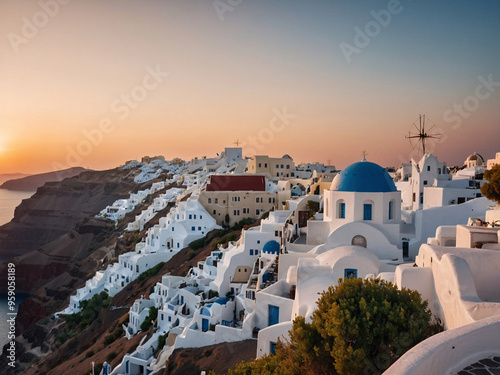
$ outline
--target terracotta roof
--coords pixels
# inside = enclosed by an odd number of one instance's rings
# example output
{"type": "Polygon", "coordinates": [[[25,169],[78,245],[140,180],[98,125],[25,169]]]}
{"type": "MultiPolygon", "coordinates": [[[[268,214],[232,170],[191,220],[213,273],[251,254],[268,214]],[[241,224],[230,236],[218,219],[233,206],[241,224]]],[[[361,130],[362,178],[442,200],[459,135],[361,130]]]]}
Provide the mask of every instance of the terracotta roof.
{"type": "Polygon", "coordinates": [[[265,191],[266,185],[265,177],[257,175],[211,175],[210,178],[210,182],[207,184],[206,191],[265,191]]]}

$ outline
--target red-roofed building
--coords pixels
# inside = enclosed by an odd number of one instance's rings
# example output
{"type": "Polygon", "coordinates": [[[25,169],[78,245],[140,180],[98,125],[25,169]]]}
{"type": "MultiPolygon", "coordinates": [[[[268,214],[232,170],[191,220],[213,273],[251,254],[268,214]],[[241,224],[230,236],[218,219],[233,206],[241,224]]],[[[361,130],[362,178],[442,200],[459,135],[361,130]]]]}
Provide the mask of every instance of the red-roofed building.
{"type": "Polygon", "coordinates": [[[266,180],[264,176],[254,175],[211,175],[210,178],[210,182],[207,184],[206,191],[266,191],[266,180]]]}
{"type": "Polygon", "coordinates": [[[241,220],[247,218],[258,218],[264,213],[271,210],[275,205],[277,197],[275,193],[266,192],[266,180],[265,176],[257,175],[212,175],[206,189],[200,193],[199,202],[217,222],[220,226],[227,224],[232,225],[241,220]],[[229,218],[229,224],[225,221],[229,218]]]}

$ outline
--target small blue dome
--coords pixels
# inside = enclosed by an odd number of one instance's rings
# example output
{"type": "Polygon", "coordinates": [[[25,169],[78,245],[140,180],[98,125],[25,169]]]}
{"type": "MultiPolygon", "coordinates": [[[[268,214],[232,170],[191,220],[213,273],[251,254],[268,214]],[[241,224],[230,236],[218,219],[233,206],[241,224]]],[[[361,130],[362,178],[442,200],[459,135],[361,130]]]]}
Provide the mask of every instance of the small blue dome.
{"type": "Polygon", "coordinates": [[[263,251],[264,253],[273,254],[279,254],[280,248],[280,244],[277,242],[273,240],[269,241],[264,245],[262,252],[263,251]]]}
{"type": "Polygon", "coordinates": [[[331,185],[331,190],[337,191],[356,192],[393,192],[397,191],[396,187],[393,180],[385,169],[377,164],[371,162],[363,161],[352,164],[340,172],[334,179],[331,185]]]}

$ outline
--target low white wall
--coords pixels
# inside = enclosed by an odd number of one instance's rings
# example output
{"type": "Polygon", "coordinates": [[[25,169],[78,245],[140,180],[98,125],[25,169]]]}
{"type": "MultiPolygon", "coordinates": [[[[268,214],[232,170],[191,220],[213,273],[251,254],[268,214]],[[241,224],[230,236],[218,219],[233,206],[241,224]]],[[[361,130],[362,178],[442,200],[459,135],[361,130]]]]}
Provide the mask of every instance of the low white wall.
{"type": "Polygon", "coordinates": [[[289,337],[288,332],[292,329],[293,325],[293,321],[287,321],[266,328],[259,331],[258,335],[257,354],[257,358],[270,354],[270,343],[272,342],[277,343],[279,338],[283,342],[287,341],[289,337]]]}
{"type": "Polygon", "coordinates": [[[413,348],[405,354],[384,373],[384,375],[421,375],[438,374],[449,375],[453,371],[458,371],[475,362],[491,355],[500,355],[500,314],[459,328],[443,332],[427,339],[413,348]]]}

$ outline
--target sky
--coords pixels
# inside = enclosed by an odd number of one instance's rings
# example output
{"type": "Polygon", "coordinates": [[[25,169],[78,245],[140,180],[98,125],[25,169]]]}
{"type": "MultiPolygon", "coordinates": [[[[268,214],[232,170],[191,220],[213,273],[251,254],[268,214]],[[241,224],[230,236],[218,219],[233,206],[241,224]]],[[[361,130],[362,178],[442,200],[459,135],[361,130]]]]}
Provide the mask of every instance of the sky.
{"type": "Polygon", "coordinates": [[[245,155],[266,154],[275,158],[289,153],[296,163],[317,161],[341,168],[360,160],[363,149],[368,153],[367,159],[385,166],[396,166],[418,156],[406,137],[421,114],[425,113],[430,134],[442,134],[427,148],[450,165],[462,165],[467,156],[476,151],[488,159],[500,150],[500,2],[496,0],[475,1],[379,0],[342,1],[332,0],[42,0],[36,1],[0,0],[0,173],[39,173],[78,165],[94,169],[108,169],[145,155],[164,155],[166,159],[214,156],[238,141],[245,155]]]}

